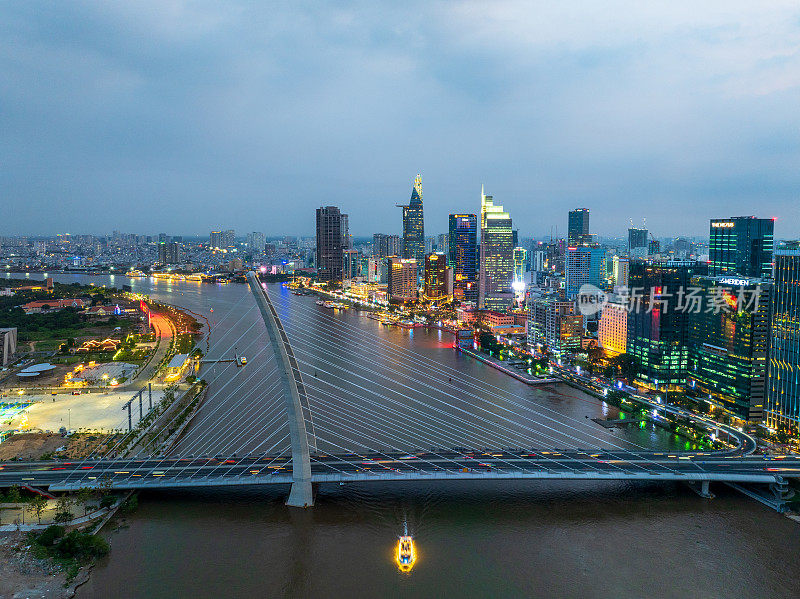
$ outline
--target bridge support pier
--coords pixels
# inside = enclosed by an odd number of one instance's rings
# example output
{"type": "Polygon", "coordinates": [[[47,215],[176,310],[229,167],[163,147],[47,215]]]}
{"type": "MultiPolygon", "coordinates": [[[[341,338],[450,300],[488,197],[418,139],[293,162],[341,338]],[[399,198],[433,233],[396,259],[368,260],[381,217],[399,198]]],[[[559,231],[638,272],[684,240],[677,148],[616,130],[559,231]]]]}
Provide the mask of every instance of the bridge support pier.
{"type": "Polygon", "coordinates": [[[689,487],[697,493],[701,497],[708,499],[712,499],[715,497],[713,493],[710,492],[710,480],[703,480],[698,483],[687,483],[689,487]]]}
{"type": "Polygon", "coordinates": [[[286,506],[304,508],[313,506],[314,502],[314,493],[313,486],[310,479],[303,481],[295,480],[292,484],[289,496],[286,502],[286,506]]]}
{"type": "Polygon", "coordinates": [[[314,497],[311,479],[310,453],[301,400],[301,396],[305,396],[305,391],[297,362],[287,336],[276,311],[265,289],[261,285],[255,272],[251,271],[247,273],[247,281],[261,313],[273,351],[279,366],[278,370],[283,391],[289,427],[292,453],[292,486],[286,505],[293,507],[312,507],[314,502],[314,497]]]}

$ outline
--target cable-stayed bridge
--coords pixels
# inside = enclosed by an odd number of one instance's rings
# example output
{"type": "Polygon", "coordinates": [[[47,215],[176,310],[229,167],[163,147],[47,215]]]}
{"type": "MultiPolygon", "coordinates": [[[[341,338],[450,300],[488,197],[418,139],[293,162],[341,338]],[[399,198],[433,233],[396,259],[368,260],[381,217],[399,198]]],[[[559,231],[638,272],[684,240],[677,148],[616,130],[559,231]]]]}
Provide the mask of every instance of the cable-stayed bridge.
{"type": "MultiPolygon", "coordinates": [[[[295,304],[287,297],[272,300],[253,272],[247,278],[260,318],[247,320],[253,313],[245,312],[214,344],[225,354],[235,347],[248,358],[248,366],[232,377],[227,369],[211,370],[209,396],[173,450],[109,459],[100,455],[70,462],[7,463],[0,465],[0,487],[14,484],[47,487],[54,491],[93,487],[125,489],[199,487],[291,483],[288,505],[312,506],[313,484],[380,481],[531,479],[584,480],[652,480],[696,482],[707,495],[709,481],[768,484],[777,495],[785,488],[785,478],[800,475],[800,460],[751,456],[756,445],[750,437],[730,427],[720,427],[738,447],[721,453],[656,451],[646,445],[618,437],[584,418],[564,414],[503,387],[386,340],[306,304],[295,304]],[[269,343],[253,333],[266,328],[269,343]]],[[[231,312],[249,296],[245,293],[231,312]]]]}

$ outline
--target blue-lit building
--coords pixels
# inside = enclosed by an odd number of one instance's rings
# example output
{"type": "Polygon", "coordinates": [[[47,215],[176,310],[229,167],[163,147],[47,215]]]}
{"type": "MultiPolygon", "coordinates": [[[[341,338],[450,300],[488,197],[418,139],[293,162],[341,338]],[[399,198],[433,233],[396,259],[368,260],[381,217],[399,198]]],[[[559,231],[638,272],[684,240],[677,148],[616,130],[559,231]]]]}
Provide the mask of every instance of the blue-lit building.
{"type": "Polygon", "coordinates": [[[605,251],[602,247],[580,246],[569,246],[567,250],[565,261],[565,282],[566,298],[574,299],[584,284],[591,284],[603,290],[606,286],[606,256],[605,251]]]}
{"type": "Polygon", "coordinates": [[[453,270],[453,289],[454,299],[461,301],[478,302],[477,229],[477,216],[473,214],[449,214],[449,257],[450,265],[453,270]]]}
{"type": "Polygon", "coordinates": [[[777,429],[785,425],[797,433],[800,426],[800,250],[778,250],[775,254],[774,284],[772,298],[772,310],[770,332],[770,346],[765,413],[765,419],[769,427],[777,429]]]}

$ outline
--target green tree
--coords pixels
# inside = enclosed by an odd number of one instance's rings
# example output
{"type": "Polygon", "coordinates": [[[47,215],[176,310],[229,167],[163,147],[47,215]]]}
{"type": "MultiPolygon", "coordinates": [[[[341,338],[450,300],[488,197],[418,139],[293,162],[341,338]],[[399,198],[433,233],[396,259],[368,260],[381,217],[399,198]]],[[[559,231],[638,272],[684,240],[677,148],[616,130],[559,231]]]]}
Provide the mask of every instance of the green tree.
{"type": "Polygon", "coordinates": [[[36,495],[29,503],[26,509],[27,509],[28,513],[37,517],[37,522],[41,525],[41,517],[47,507],[48,503],[47,499],[40,495],[36,495]]]}
{"type": "Polygon", "coordinates": [[[67,495],[64,495],[59,498],[56,503],[56,512],[54,518],[55,522],[64,523],[71,521],[74,517],[71,508],[73,501],[71,497],[67,495]]]}
{"type": "Polygon", "coordinates": [[[88,502],[93,498],[94,493],[90,488],[83,487],[76,492],[75,497],[76,503],[82,504],[84,509],[84,515],[88,514],[88,502]]]}

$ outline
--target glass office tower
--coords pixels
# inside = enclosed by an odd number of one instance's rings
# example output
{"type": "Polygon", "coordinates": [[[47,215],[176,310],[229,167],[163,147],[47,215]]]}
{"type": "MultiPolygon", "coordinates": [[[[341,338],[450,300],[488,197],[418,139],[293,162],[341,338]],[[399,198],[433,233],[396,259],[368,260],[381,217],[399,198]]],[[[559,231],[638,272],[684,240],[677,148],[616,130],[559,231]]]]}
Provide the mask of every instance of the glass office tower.
{"type": "Polygon", "coordinates": [[[797,433],[800,422],[800,250],[780,250],[775,253],[774,288],[772,296],[772,310],[770,332],[770,347],[765,418],[767,425],[775,429],[785,426],[797,433]]]}
{"type": "Polygon", "coordinates": [[[722,275],[739,275],[745,277],[772,278],[773,239],[774,223],[773,219],[764,219],[753,216],[744,216],[725,219],[714,219],[710,220],[709,267],[709,274],[713,276],[722,275]]]}
{"type": "Polygon", "coordinates": [[[477,303],[478,299],[477,237],[477,216],[473,214],[450,214],[449,219],[449,258],[454,277],[453,286],[453,293],[456,300],[473,302],[477,303]]]}

